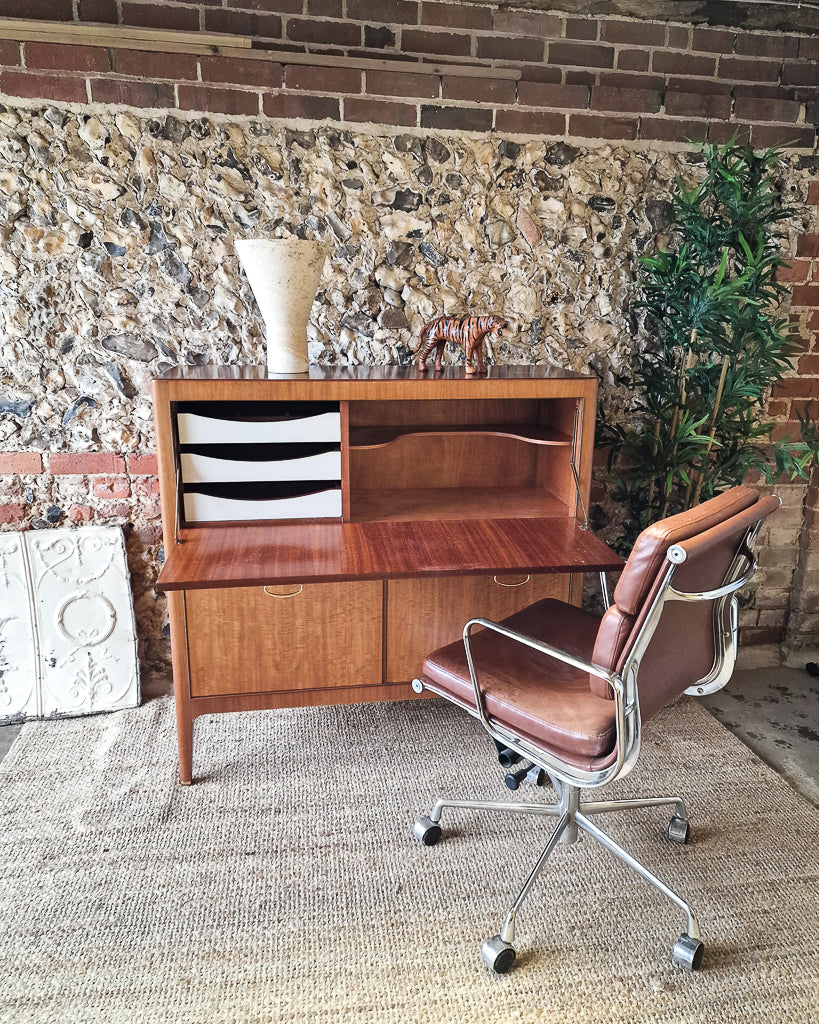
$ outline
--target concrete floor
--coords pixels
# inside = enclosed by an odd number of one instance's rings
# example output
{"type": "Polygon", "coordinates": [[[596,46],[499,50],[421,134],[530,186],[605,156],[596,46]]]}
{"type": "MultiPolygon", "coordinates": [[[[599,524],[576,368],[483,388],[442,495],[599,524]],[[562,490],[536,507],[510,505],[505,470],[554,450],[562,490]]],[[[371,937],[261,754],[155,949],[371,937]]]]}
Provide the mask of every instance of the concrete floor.
{"type": "MultiPolygon", "coordinates": [[[[723,724],[762,759],[782,775],[795,790],[819,807],[819,678],[811,677],[804,669],[786,668],[757,668],[736,672],[725,688],[702,702],[723,724]]],[[[23,726],[17,724],[0,726],[0,761],[4,757],[23,726]]],[[[167,691],[167,682],[163,685],[143,686],[143,698],[148,699],[167,691]]]]}

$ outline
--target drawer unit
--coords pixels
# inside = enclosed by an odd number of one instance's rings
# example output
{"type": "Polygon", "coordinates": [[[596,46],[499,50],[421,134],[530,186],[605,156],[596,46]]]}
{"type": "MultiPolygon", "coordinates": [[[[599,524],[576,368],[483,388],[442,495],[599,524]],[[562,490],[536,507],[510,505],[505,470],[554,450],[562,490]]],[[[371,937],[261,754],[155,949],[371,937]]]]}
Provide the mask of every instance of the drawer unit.
{"type": "Polygon", "coordinates": [[[382,583],[369,581],[195,590],[186,593],[186,614],[189,642],[190,687],[192,697],[229,693],[235,694],[364,686],[381,680],[382,646],[382,583]]]}
{"type": "Polygon", "coordinates": [[[338,402],[214,402],[179,403],[176,415],[182,517],[186,525],[230,521],[341,518],[342,512],[341,416],[338,402]]]}

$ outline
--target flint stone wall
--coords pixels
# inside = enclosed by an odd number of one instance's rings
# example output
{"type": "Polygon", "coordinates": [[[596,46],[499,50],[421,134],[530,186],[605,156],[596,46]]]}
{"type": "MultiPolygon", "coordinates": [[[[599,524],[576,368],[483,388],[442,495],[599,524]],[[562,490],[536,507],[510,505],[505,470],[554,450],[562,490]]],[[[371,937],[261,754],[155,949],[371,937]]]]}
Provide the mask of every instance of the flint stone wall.
{"type": "MultiPolygon", "coordinates": [[[[163,557],[155,476],[145,472],[154,449],[150,377],[175,365],[265,363],[264,343],[255,302],[233,249],[236,238],[309,237],[327,241],[329,254],[309,326],[311,360],[327,364],[411,363],[419,328],[435,314],[499,312],[509,318],[516,331],[487,352],[494,363],[549,363],[600,376],[603,402],[612,410],[628,409],[632,398],[619,382],[640,329],[629,309],[637,256],[665,232],[674,178],[696,175],[697,154],[613,146],[583,149],[545,139],[518,143],[487,135],[348,131],[324,125],[295,130],[275,122],[142,117],[109,109],[80,113],[53,107],[0,109],[0,452],[42,452],[42,472],[28,463],[0,478],[7,528],[37,528],[87,521],[125,524],[144,669],[165,668],[169,656],[164,603],[152,590],[163,557]],[[66,453],[90,453],[74,463],[66,453]]],[[[802,209],[811,175],[811,158],[785,156],[781,187],[802,209]]],[[[793,252],[807,221],[799,214],[790,225],[786,251],[793,252]]],[[[463,353],[447,350],[444,361],[462,361],[463,353]]],[[[790,582],[797,552],[791,565],[777,568],[790,582]]]]}

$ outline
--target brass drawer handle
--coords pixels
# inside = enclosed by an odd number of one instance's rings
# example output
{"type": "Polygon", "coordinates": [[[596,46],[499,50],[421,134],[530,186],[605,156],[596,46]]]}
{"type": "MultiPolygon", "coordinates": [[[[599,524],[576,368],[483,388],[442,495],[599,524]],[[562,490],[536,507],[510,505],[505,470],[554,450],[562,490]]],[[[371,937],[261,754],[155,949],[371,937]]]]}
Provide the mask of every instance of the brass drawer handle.
{"type": "Polygon", "coordinates": [[[505,583],[500,580],[496,574],[493,578],[493,581],[499,586],[511,588],[523,586],[530,581],[531,577],[527,574],[525,578],[521,582],[517,583],[505,583]]]}
{"type": "Polygon", "coordinates": [[[268,590],[268,584],[263,587],[264,592],[266,595],[274,598],[283,599],[291,598],[299,595],[303,590],[303,584],[299,584],[298,589],[291,593],[281,594],[274,593],[268,590]]]}

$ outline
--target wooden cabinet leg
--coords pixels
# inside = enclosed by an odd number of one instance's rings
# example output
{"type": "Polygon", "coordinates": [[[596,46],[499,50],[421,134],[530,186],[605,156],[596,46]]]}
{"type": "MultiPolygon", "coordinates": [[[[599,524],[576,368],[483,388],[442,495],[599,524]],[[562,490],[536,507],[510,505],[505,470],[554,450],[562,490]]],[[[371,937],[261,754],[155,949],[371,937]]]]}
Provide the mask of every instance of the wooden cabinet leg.
{"type": "Polygon", "coordinates": [[[181,784],[186,786],[191,785],[192,779],[193,722],[190,712],[190,704],[176,700],[176,709],[179,771],[179,780],[181,784]]]}

